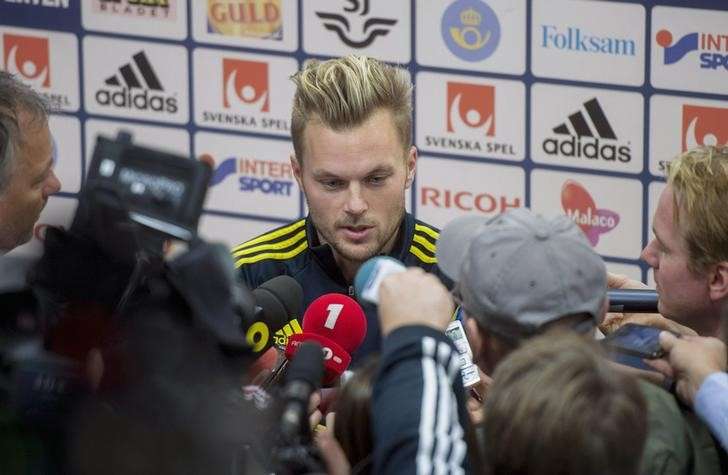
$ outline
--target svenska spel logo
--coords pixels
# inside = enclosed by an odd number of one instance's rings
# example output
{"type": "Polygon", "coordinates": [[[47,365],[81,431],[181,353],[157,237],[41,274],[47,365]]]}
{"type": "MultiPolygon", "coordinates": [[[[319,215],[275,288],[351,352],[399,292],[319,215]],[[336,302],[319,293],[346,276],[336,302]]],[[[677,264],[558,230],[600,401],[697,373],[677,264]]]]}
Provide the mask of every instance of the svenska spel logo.
{"type": "Polygon", "coordinates": [[[464,127],[471,129],[481,129],[483,134],[492,138],[495,134],[495,86],[448,81],[447,86],[447,131],[453,133],[461,133],[464,127]]]}
{"type": "Polygon", "coordinates": [[[441,25],[441,33],[444,41],[449,50],[456,56],[461,59],[472,62],[484,60],[492,55],[498,47],[501,34],[498,18],[493,10],[485,2],[478,0],[457,0],[446,9],[443,15],[441,25]]]}
{"type": "Polygon", "coordinates": [[[682,110],[682,151],[684,152],[699,146],[728,145],[728,108],[703,106],[684,104],[682,110]]]}
{"type": "Polygon", "coordinates": [[[592,246],[596,246],[599,242],[600,236],[611,231],[616,228],[620,221],[620,216],[616,212],[606,209],[597,208],[595,201],[585,187],[578,182],[573,180],[568,180],[562,185],[561,196],[561,200],[562,208],[566,215],[578,225],[587,237],[592,246]]]}
{"type": "Polygon", "coordinates": [[[222,64],[223,72],[223,106],[229,109],[238,106],[255,109],[261,112],[270,112],[269,84],[268,63],[264,62],[227,58],[223,58],[222,64]]]}
{"type": "Polygon", "coordinates": [[[214,163],[213,172],[209,185],[210,188],[216,187],[225,181],[230,175],[238,175],[238,191],[250,193],[258,192],[265,195],[292,196],[293,175],[290,163],[244,157],[238,157],[232,156],[219,160],[209,153],[203,153],[200,159],[208,163],[214,163]]]}
{"type": "Polygon", "coordinates": [[[3,57],[4,69],[9,73],[19,75],[34,88],[47,88],[51,87],[50,64],[49,43],[47,38],[5,33],[3,37],[4,48],[3,57]]]}
{"type": "Polygon", "coordinates": [[[699,68],[712,70],[723,69],[728,72],[728,31],[721,33],[692,32],[684,35],[676,41],[671,31],[661,28],[656,35],[656,43],[663,48],[663,56],[662,61],[664,65],[670,65],[682,61],[687,55],[689,60],[696,61],[690,53],[696,51],[700,52],[696,64],[699,68]]]}
{"type": "Polygon", "coordinates": [[[226,36],[255,38],[279,41],[283,39],[282,0],[207,0],[207,32],[226,36]]]}

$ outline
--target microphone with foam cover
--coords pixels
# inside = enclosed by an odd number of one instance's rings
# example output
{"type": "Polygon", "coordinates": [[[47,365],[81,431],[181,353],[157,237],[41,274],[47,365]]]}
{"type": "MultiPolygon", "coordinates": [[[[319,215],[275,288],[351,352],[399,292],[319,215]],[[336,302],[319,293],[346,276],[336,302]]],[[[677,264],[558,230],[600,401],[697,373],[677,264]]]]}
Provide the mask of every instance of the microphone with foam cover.
{"type": "Polygon", "coordinates": [[[324,363],[325,371],[324,384],[331,384],[346,370],[351,362],[351,354],[357,350],[366,336],[367,324],[365,313],[359,304],[351,298],[342,294],[330,293],[321,296],[312,302],[304,313],[302,333],[290,336],[285,352],[286,358],[290,360],[303,342],[310,341],[318,342],[323,348],[325,357],[324,363]]]}
{"type": "MultiPolygon", "coordinates": [[[[243,323],[247,341],[251,346],[253,352],[261,354],[271,348],[275,342],[274,333],[284,327],[292,320],[296,320],[301,316],[303,297],[303,292],[299,283],[291,277],[286,275],[281,275],[267,281],[262,284],[252,292],[255,302],[255,309],[252,318],[243,323]]],[[[297,323],[293,326],[298,327],[297,323]]]]}
{"type": "Polygon", "coordinates": [[[652,289],[609,289],[607,293],[609,298],[609,312],[630,313],[658,313],[658,303],[659,297],[657,291],[652,289]]]}
{"type": "Polygon", "coordinates": [[[354,286],[357,297],[361,300],[369,303],[378,304],[379,297],[378,296],[379,286],[384,278],[392,273],[404,272],[406,268],[403,263],[393,258],[385,256],[377,256],[366,261],[359,269],[355,277],[354,286]]]}

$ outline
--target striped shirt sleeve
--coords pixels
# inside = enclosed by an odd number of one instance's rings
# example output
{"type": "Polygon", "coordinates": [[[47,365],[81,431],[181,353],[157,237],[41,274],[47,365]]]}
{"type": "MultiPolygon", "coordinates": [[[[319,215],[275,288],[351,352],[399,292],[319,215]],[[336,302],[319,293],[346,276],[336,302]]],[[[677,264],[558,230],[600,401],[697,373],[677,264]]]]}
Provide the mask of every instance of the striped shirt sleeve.
{"type": "Polygon", "coordinates": [[[465,473],[467,468],[467,452],[465,432],[468,421],[464,403],[464,394],[459,369],[459,357],[456,349],[443,333],[425,326],[413,326],[397,329],[385,339],[380,367],[374,387],[372,410],[374,445],[374,473],[405,473],[420,474],[443,473],[465,473]]]}

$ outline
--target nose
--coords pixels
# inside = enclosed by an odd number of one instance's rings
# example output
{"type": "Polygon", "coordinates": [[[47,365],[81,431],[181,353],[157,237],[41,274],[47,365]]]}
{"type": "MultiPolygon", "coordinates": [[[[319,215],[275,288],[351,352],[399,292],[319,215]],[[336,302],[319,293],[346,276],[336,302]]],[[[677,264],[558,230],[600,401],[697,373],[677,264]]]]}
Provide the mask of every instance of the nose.
{"type": "Polygon", "coordinates": [[[60,181],[56,175],[54,171],[51,171],[50,175],[48,176],[46,184],[43,191],[44,199],[60,191],[62,185],[60,181]]]}
{"type": "Polygon", "coordinates": [[[655,269],[659,267],[659,254],[656,248],[657,244],[656,239],[652,239],[642,251],[640,257],[651,267],[655,269]]]}
{"type": "Polygon", "coordinates": [[[367,211],[368,205],[363,195],[361,187],[356,183],[352,183],[349,188],[345,209],[347,213],[355,215],[360,215],[367,211]]]}

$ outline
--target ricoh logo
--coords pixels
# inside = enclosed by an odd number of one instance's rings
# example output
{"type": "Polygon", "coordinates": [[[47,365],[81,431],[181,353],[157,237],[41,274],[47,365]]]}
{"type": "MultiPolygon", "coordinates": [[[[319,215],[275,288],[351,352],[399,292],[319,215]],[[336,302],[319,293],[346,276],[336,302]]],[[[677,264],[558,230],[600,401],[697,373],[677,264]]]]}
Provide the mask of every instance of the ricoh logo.
{"type": "Polygon", "coordinates": [[[36,88],[47,88],[51,87],[49,45],[48,38],[36,37],[4,33],[3,38],[4,49],[3,53],[4,67],[7,72],[21,76],[24,80],[36,88]]]}
{"type": "Polygon", "coordinates": [[[441,33],[444,41],[449,50],[457,57],[466,61],[474,62],[483,60],[491,56],[497,48],[500,40],[500,25],[496,14],[485,2],[478,0],[456,0],[444,12],[441,24],[441,33]]]}
{"type": "Polygon", "coordinates": [[[176,18],[177,0],[92,0],[92,9],[94,12],[131,17],[157,18],[168,20],[173,20],[176,18]]]}
{"type": "Polygon", "coordinates": [[[603,160],[609,162],[619,162],[626,163],[631,161],[632,155],[630,143],[620,143],[602,107],[597,98],[593,98],[583,103],[583,110],[576,111],[568,116],[568,120],[558,125],[552,129],[554,136],[546,138],[542,144],[542,148],[545,153],[552,156],[575,157],[593,160],[603,160]]]}
{"type": "Polygon", "coordinates": [[[170,95],[164,93],[164,88],[143,50],[133,55],[132,62],[122,65],[116,74],[107,78],[104,82],[105,86],[95,92],[95,100],[100,106],[133,110],[161,112],[172,114],[178,112],[178,106],[176,94],[170,95]]]}
{"type": "Polygon", "coordinates": [[[693,32],[684,35],[676,41],[670,31],[666,29],[662,29],[656,33],[656,43],[664,49],[663,54],[663,65],[670,65],[680,61],[690,53],[694,51],[699,51],[698,62],[699,68],[714,70],[721,69],[728,72],[728,31],[716,33],[693,32]]]}
{"type": "Polygon", "coordinates": [[[594,200],[584,186],[573,180],[568,180],[562,185],[561,196],[561,202],[563,211],[580,227],[593,247],[599,243],[600,236],[616,228],[620,221],[620,216],[615,212],[610,210],[597,208],[594,200]]]}
{"type": "Polygon", "coordinates": [[[501,213],[510,208],[517,208],[523,206],[519,197],[508,197],[501,195],[496,195],[486,192],[477,192],[462,190],[455,190],[431,186],[424,186],[420,188],[419,199],[419,205],[425,207],[429,207],[449,209],[457,209],[463,211],[472,211],[487,214],[496,214],[501,213]]]}
{"type": "Polygon", "coordinates": [[[248,37],[275,40],[281,40],[283,36],[282,11],[282,0],[207,0],[207,32],[228,36],[248,37]]]}
{"type": "Polygon", "coordinates": [[[516,154],[513,144],[487,139],[496,137],[496,115],[495,111],[496,93],[496,87],[489,85],[466,83],[449,80],[446,84],[445,98],[446,104],[445,130],[451,135],[445,136],[425,135],[425,146],[448,150],[478,152],[511,156],[516,154]]]}
{"type": "Polygon", "coordinates": [[[265,195],[292,196],[293,176],[290,164],[285,162],[269,161],[243,157],[228,157],[219,162],[210,153],[205,153],[199,158],[203,161],[216,164],[209,185],[211,189],[223,183],[231,175],[238,175],[238,189],[242,192],[254,193],[258,192],[265,195]]]}
{"type": "Polygon", "coordinates": [[[701,106],[684,104],[682,110],[682,152],[701,146],[728,145],[728,108],[701,106]]]}
{"type": "Polygon", "coordinates": [[[594,35],[578,27],[573,27],[569,26],[564,29],[554,25],[541,25],[541,46],[546,49],[553,49],[587,53],[602,54],[617,56],[636,56],[636,44],[634,40],[623,38],[594,35]]]}
{"type": "Polygon", "coordinates": [[[346,2],[350,6],[345,6],[343,14],[331,12],[317,11],[316,16],[321,19],[324,28],[335,33],[341,41],[349,47],[359,49],[368,47],[379,37],[388,35],[397,23],[398,19],[372,16],[370,10],[370,0],[347,0],[346,2]]]}

